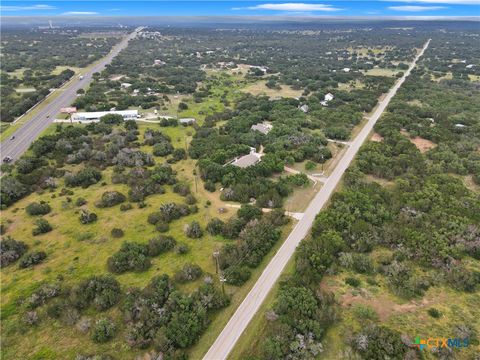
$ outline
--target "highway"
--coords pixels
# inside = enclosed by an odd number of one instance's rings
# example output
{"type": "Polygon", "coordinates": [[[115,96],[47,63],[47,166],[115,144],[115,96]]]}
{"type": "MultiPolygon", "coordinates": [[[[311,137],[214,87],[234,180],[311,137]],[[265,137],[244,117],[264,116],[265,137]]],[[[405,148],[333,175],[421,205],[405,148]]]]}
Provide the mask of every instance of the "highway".
{"type": "Polygon", "coordinates": [[[205,355],[203,360],[215,360],[226,359],[229,354],[272,288],[279,278],[284,268],[294,253],[301,240],[307,236],[316,216],[325,205],[337,187],[344,173],[371,132],[375,124],[412,70],[430,43],[429,39],[402,77],[394,85],[380,102],[366,124],[350,145],[337,165],[320,190],[312,200],[305,211],[304,215],[294,228],[278,251],[266,267],[257,281],[205,355]]]}
{"type": "Polygon", "coordinates": [[[37,112],[30,120],[12,134],[14,140],[6,139],[1,143],[0,148],[1,158],[10,157],[15,161],[29,148],[31,144],[53,121],[55,117],[60,111],[61,108],[70,106],[75,99],[77,90],[81,88],[85,88],[92,80],[93,73],[100,72],[112,61],[115,56],[128,45],[129,40],[133,39],[142,28],[138,28],[127,36],[119,43],[103,58],[96,63],[87,71],[81,74],[83,79],[79,79],[78,73],[73,80],[65,86],[54,91],[62,92],[47,105],[39,104],[40,110],[32,110],[37,112]]]}

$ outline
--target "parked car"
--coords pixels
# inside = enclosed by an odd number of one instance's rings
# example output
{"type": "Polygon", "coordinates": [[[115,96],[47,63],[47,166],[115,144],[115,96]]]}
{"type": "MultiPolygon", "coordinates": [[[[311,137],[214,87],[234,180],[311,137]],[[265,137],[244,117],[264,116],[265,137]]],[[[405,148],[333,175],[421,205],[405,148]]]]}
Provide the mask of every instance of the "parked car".
{"type": "Polygon", "coordinates": [[[3,160],[4,163],[9,163],[13,160],[10,156],[6,156],[3,160]]]}

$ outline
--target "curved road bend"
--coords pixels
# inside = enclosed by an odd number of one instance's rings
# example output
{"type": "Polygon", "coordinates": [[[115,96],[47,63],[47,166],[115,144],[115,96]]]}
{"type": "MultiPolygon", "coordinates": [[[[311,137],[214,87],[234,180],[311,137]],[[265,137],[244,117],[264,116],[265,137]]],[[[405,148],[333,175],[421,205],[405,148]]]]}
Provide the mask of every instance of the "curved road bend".
{"type": "Polygon", "coordinates": [[[415,66],[417,61],[423,54],[429,44],[429,39],[404,74],[390,90],[369,119],[366,124],[354,140],[324,185],[310,203],[302,218],[297,224],[265,269],[251,290],[238,308],[204,357],[203,360],[220,360],[226,359],[243,332],[260,307],[265,298],[279,277],[301,240],[306,237],[317,214],[330,198],[340,180],[361,146],[368,136],[391,100],[415,66]]]}
{"type": "Polygon", "coordinates": [[[43,106],[30,120],[12,134],[14,140],[5,139],[0,146],[1,158],[8,156],[16,160],[29,148],[31,143],[51,124],[62,107],[68,107],[75,100],[77,90],[85,87],[91,82],[93,73],[102,71],[120,52],[122,50],[127,47],[129,40],[133,39],[142,28],[138,28],[126,37],[118,44],[102,59],[89,70],[82,74],[84,79],[79,80],[77,74],[71,84],[57,90],[62,93],[58,96],[47,105],[43,106]]]}

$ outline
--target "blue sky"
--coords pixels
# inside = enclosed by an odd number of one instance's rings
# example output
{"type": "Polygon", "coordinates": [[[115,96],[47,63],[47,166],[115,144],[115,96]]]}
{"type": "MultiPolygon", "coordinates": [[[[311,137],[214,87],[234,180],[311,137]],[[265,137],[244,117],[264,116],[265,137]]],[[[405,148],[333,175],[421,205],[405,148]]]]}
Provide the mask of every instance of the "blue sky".
{"type": "Polygon", "coordinates": [[[392,16],[419,16],[423,17],[464,16],[480,16],[480,0],[403,0],[391,1],[375,0],[365,1],[361,0],[347,1],[340,0],[324,1],[295,1],[291,0],[281,1],[149,1],[91,1],[87,0],[67,1],[17,1],[2,1],[0,6],[1,16],[137,16],[230,16],[234,15],[283,16],[369,16],[373,17],[392,16]]]}

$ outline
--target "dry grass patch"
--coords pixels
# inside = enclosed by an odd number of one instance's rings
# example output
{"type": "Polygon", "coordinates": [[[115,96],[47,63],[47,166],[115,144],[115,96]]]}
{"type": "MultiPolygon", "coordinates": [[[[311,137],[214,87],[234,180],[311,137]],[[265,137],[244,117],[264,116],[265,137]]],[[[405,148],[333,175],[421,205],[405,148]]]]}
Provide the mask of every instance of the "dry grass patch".
{"type": "Polygon", "coordinates": [[[410,138],[410,140],[420,151],[420,152],[424,153],[431,149],[436,147],[438,145],[433,142],[429,140],[419,137],[413,137],[415,138],[410,138]]]}
{"type": "Polygon", "coordinates": [[[377,133],[373,133],[370,139],[370,141],[377,142],[382,142],[384,138],[379,134],[377,133]]]}
{"type": "Polygon", "coordinates": [[[282,85],[280,90],[275,89],[271,89],[266,86],[266,81],[259,81],[255,83],[247,86],[241,91],[249,93],[253,95],[265,95],[271,97],[292,97],[290,98],[301,97],[303,90],[296,90],[286,85],[282,85]]]}

